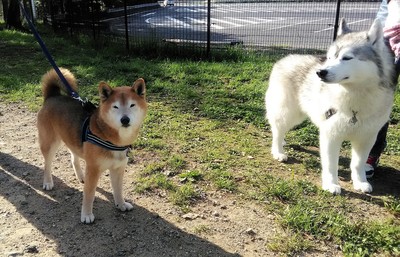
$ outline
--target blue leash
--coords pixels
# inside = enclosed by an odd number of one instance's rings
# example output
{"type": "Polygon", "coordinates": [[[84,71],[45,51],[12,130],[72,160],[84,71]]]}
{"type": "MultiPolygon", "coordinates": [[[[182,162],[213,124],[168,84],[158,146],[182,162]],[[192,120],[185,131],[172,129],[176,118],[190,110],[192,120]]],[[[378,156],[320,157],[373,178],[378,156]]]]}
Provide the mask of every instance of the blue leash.
{"type": "MultiPolygon", "coordinates": [[[[28,22],[29,26],[48,60],[53,67],[57,74],[68,90],[71,97],[81,102],[84,109],[90,114],[96,109],[96,106],[87,100],[83,100],[76,91],[75,92],[59,69],[40,36],[32,22],[29,18],[23,5],[22,1],[20,1],[20,5],[22,10],[25,17],[28,22]]],[[[89,126],[90,116],[88,116],[85,121],[83,127],[82,142],[88,141],[93,144],[95,144],[108,150],[115,151],[126,151],[132,148],[129,146],[117,146],[96,136],[90,131],[89,126]]]]}
{"type": "Polygon", "coordinates": [[[90,112],[90,113],[96,109],[96,107],[86,99],[87,100],[83,100],[76,91],[74,91],[58,67],[48,50],[46,46],[35,27],[29,17],[25,9],[22,1],[19,2],[19,3],[23,13],[28,23],[30,28],[39,44],[44,54],[59,77],[62,82],[65,86],[68,91],[70,96],[75,99],[81,102],[82,106],[84,107],[86,111],[90,112]]]}

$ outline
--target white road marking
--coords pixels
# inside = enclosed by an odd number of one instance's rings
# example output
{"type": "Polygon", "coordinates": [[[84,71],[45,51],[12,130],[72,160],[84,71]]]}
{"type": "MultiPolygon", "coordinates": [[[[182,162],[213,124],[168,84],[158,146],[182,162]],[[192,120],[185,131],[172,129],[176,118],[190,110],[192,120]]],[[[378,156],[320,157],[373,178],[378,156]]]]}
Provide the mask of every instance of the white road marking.
{"type": "Polygon", "coordinates": [[[228,11],[227,10],[213,9],[212,8],[212,12],[216,12],[227,13],[228,11]]]}
{"type": "Polygon", "coordinates": [[[281,20],[283,18],[279,19],[272,19],[258,18],[254,17],[256,18],[252,18],[253,20],[257,20],[261,23],[270,22],[281,20]]]}
{"type": "Polygon", "coordinates": [[[154,12],[150,12],[152,13],[145,14],[140,17],[144,17],[148,16],[153,15],[156,13],[154,12]]]}
{"type": "Polygon", "coordinates": [[[253,24],[259,24],[259,22],[250,21],[250,20],[236,18],[230,17],[225,17],[228,19],[236,21],[248,23],[253,24]]]}
{"type": "Polygon", "coordinates": [[[211,21],[215,22],[219,22],[228,24],[236,27],[239,26],[241,25],[236,23],[230,22],[223,20],[212,18],[211,17],[211,21]]]}
{"type": "Polygon", "coordinates": [[[228,9],[224,9],[228,11],[227,12],[243,13],[245,11],[242,10],[230,9],[226,8],[228,9]]]}
{"type": "Polygon", "coordinates": [[[196,13],[200,10],[196,9],[182,8],[183,9],[178,9],[177,12],[192,12],[196,13]]]}
{"type": "Polygon", "coordinates": [[[208,10],[205,8],[201,8],[197,10],[199,11],[197,12],[203,12],[208,13],[208,10]]]}
{"type": "Polygon", "coordinates": [[[186,27],[190,27],[190,25],[177,19],[173,18],[169,16],[165,16],[165,18],[171,21],[172,21],[173,24],[182,25],[180,26],[186,27]]]}
{"type": "MultiPolygon", "coordinates": [[[[207,25],[207,22],[204,20],[195,19],[190,17],[185,17],[185,18],[190,20],[195,24],[202,24],[207,25]]],[[[213,24],[211,24],[211,28],[212,27],[215,29],[224,29],[224,27],[213,24]]]]}
{"type": "Polygon", "coordinates": [[[204,20],[195,19],[190,17],[185,17],[185,19],[187,19],[191,21],[193,22],[191,23],[200,24],[206,24],[208,23],[204,20]]]}
{"type": "MultiPolygon", "coordinates": [[[[369,21],[369,19],[362,19],[364,20],[360,20],[349,23],[346,23],[349,25],[362,22],[369,21]]],[[[331,28],[321,29],[323,30],[314,31],[314,33],[318,33],[330,30],[332,30],[335,28],[333,27],[329,27],[331,28]]]]}
{"type": "Polygon", "coordinates": [[[329,19],[330,18],[321,18],[323,19],[314,20],[298,23],[286,25],[273,28],[267,29],[268,30],[274,30],[290,27],[292,27],[305,24],[309,23],[318,22],[329,19]]]}

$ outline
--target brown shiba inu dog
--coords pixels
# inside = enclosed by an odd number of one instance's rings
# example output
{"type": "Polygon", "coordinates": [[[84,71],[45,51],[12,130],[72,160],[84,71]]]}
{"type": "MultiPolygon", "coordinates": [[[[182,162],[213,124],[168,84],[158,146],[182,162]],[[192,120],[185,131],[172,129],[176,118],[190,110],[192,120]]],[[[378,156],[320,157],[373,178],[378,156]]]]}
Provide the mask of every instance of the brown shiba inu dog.
{"type": "MultiPolygon", "coordinates": [[[[122,193],[122,182],[127,160],[127,153],[129,146],[137,137],[147,111],[147,104],[145,98],[146,87],[143,79],[136,80],[132,86],[125,86],[112,88],[104,82],[100,82],[98,88],[100,96],[100,106],[91,114],[87,113],[79,101],[69,96],[61,94],[62,91],[67,92],[65,87],[54,70],[51,70],[42,77],[42,89],[44,97],[43,108],[39,111],[37,123],[40,148],[45,160],[43,189],[50,190],[54,187],[51,172],[51,164],[62,140],[71,152],[71,161],[77,177],[84,185],[83,199],[81,215],[81,223],[92,223],[95,219],[92,211],[96,188],[100,176],[103,171],[109,170],[114,199],[116,207],[122,211],[132,210],[133,206],[129,203],[125,202],[122,193]],[[79,161],[80,157],[86,161],[86,171],[84,175],[79,161]]],[[[74,75],[66,69],[60,69],[68,82],[76,92],[77,84],[74,75]]]]}

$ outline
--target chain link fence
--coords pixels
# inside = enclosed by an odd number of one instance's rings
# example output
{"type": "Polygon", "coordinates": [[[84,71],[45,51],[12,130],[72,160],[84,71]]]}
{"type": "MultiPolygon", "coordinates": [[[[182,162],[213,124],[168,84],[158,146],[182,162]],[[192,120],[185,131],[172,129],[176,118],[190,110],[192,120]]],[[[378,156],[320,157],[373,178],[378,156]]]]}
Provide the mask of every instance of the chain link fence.
{"type": "Polygon", "coordinates": [[[39,10],[44,21],[52,24],[57,32],[73,34],[80,33],[86,33],[95,39],[99,37],[112,38],[121,38],[126,41],[123,47],[129,48],[138,45],[156,45],[169,44],[177,47],[186,46],[201,49],[207,53],[214,48],[222,48],[233,45],[240,45],[247,49],[291,49],[301,52],[314,52],[325,49],[332,42],[338,21],[341,17],[345,18],[351,28],[355,30],[367,30],[372,23],[379,8],[380,1],[343,1],[339,0],[311,1],[247,1],[229,0],[225,1],[197,0],[167,0],[155,2],[154,0],[131,1],[65,0],[46,0],[40,2],[39,10]]]}

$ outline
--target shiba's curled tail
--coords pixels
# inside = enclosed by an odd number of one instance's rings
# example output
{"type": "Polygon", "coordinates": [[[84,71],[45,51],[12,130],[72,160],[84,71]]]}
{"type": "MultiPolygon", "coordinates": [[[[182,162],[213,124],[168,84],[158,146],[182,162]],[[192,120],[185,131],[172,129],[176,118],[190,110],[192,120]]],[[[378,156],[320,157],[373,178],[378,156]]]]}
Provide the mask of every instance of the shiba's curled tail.
{"type": "MultiPolygon", "coordinates": [[[[54,69],[52,69],[44,75],[43,74],[42,81],[42,92],[45,100],[49,98],[54,96],[61,95],[61,91],[67,93],[69,92],[66,87],[62,82],[58,75],[54,69]]],[[[77,92],[77,86],[76,79],[72,73],[67,69],[63,68],[60,68],[60,70],[69,84],[72,88],[73,90],[77,92]]]]}

